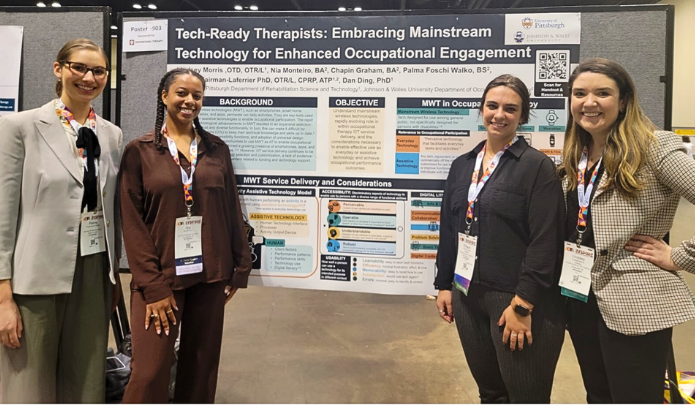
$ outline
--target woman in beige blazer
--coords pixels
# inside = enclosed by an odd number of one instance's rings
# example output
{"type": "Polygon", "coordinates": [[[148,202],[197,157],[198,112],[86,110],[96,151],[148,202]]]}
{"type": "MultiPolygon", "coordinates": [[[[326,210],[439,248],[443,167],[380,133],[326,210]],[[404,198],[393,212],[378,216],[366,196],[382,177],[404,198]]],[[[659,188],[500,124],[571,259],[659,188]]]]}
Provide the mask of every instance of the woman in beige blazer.
{"type": "Polygon", "coordinates": [[[695,237],[672,249],[662,239],[670,231],[681,195],[695,204],[695,161],[687,156],[681,140],[674,133],[657,130],[640,108],[635,93],[635,87],[628,73],[617,63],[604,59],[591,59],[580,64],[570,77],[571,99],[571,116],[568,123],[560,171],[567,204],[566,239],[566,260],[579,243],[582,251],[593,253],[593,261],[588,261],[584,272],[590,287],[587,295],[575,293],[583,272],[564,264],[560,284],[568,297],[568,327],[580,365],[589,403],[661,403],[664,389],[664,375],[673,326],[695,318],[695,300],[680,273],[682,269],[695,274],[695,237]]]}
{"type": "Polygon", "coordinates": [[[96,115],[90,103],[102,92],[108,81],[108,59],[103,49],[87,39],[76,39],[64,44],[53,65],[58,98],[39,108],[0,118],[0,182],[4,190],[0,207],[0,403],[50,402],[104,402],[105,361],[109,317],[113,306],[120,248],[120,234],[114,201],[122,141],[120,129],[96,115]]]}

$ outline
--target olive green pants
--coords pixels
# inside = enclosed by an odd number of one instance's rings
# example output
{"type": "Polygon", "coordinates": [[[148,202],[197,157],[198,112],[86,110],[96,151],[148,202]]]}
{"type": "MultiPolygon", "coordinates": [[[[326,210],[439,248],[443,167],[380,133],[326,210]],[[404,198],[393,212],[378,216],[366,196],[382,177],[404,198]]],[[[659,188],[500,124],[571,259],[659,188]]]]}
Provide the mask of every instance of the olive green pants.
{"type": "Polygon", "coordinates": [[[71,293],[51,295],[13,295],[20,311],[24,328],[19,349],[11,349],[0,345],[0,403],[104,403],[105,364],[108,336],[108,326],[113,288],[108,276],[108,260],[105,252],[78,258],[71,293]]]}

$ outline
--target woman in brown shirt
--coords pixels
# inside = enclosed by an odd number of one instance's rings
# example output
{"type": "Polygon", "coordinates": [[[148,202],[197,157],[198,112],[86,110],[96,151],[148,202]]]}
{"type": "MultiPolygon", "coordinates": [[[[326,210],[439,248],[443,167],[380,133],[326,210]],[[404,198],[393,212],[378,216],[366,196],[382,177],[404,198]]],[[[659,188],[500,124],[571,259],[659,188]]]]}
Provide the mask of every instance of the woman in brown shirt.
{"type": "Polygon", "coordinates": [[[205,131],[197,118],[202,106],[205,82],[201,74],[187,69],[174,69],[163,77],[157,91],[157,114],[155,130],[129,143],[124,150],[119,181],[124,240],[132,278],[131,306],[133,355],[131,364],[132,374],[124,396],[123,403],[167,403],[169,374],[180,322],[184,323],[181,334],[174,402],[213,403],[215,397],[224,319],[224,306],[239,288],[246,288],[252,263],[244,226],[229,148],[221,139],[205,131]]]}

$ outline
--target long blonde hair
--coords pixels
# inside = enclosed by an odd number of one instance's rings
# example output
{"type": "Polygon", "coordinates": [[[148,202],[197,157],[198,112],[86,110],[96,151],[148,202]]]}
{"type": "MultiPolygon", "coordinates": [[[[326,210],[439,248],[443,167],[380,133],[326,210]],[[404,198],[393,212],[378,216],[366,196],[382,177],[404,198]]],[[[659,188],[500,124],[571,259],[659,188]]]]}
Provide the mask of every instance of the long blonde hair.
{"type": "MultiPolygon", "coordinates": [[[[637,98],[634,83],[625,69],[614,61],[602,58],[593,58],[581,63],[573,72],[569,80],[569,88],[572,89],[575,79],[581,74],[587,72],[602,74],[613,80],[619,89],[620,100],[625,106],[624,112],[620,112],[616,121],[610,130],[604,147],[603,160],[604,174],[607,178],[606,189],[614,188],[627,197],[635,197],[644,186],[637,173],[645,165],[651,144],[657,141],[653,132],[657,129],[640,107],[637,98]]],[[[576,122],[571,114],[569,114],[562,156],[563,160],[558,170],[562,179],[567,178],[570,191],[577,188],[577,168],[584,147],[592,141],[591,135],[576,122]]]]}

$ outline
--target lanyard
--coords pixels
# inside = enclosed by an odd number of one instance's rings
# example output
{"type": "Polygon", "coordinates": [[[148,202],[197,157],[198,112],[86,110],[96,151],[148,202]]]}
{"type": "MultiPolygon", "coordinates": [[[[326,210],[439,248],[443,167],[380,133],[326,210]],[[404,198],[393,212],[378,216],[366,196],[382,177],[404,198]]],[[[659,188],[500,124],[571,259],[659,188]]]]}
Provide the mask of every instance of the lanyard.
{"type": "Polygon", "coordinates": [[[180,169],[182,180],[185,199],[185,204],[187,208],[187,217],[191,219],[191,209],[193,205],[193,198],[191,194],[193,178],[197,161],[197,139],[194,137],[190,145],[189,155],[190,167],[191,170],[190,177],[181,166],[178,154],[178,150],[175,143],[167,134],[166,125],[162,129],[162,134],[167,138],[169,152],[180,169]]]}
{"type": "MultiPolygon", "coordinates": [[[[59,117],[63,118],[73,129],[76,135],[79,130],[82,126],[75,119],[73,114],[65,104],[60,99],[56,99],[56,111],[59,117]]],[[[96,115],[94,109],[90,106],[90,111],[87,118],[86,125],[96,134],[97,130],[96,119],[96,115]]],[[[83,148],[78,148],[81,156],[85,159],[87,158],[87,151],[83,148]]],[[[85,168],[87,166],[85,162],[85,168]]]]}
{"type": "Polygon", "coordinates": [[[487,141],[477,156],[475,165],[475,169],[472,175],[471,183],[469,187],[468,196],[468,207],[466,215],[466,224],[469,226],[465,233],[469,234],[473,216],[473,208],[476,198],[495,170],[503,154],[510,146],[516,142],[518,138],[515,136],[504,148],[495,155],[485,171],[482,178],[478,181],[479,175],[486,149],[487,141]]]}
{"type": "Polygon", "coordinates": [[[588,151],[587,147],[584,147],[580,161],[578,165],[578,179],[577,190],[579,206],[578,222],[576,227],[578,234],[577,245],[581,245],[583,233],[586,232],[587,224],[588,209],[591,195],[602,160],[601,158],[594,169],[588,185],[585,187],[584,183],[585,177],[585,173],[588,163],[588,151]]]}

